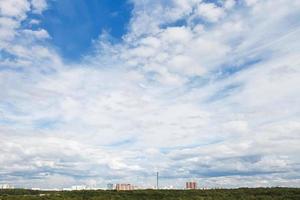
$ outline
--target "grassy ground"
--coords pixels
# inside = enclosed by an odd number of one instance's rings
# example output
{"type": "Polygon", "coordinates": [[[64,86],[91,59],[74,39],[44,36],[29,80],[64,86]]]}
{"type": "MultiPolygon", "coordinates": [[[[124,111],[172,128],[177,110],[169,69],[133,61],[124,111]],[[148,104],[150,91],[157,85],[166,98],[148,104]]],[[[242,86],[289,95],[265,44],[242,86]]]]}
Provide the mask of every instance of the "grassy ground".
{"type": "Polygon", "coordinates": [[[147,190],[125,191],[121,192],[113,191],[103,191],[99,190],[95,191],[76,191],[48,192],[40,191],[22,190],[18,189],[14,190],[0,190],[0,200],[255,200],[300,200],[300,189],[290,188],[257,188],[253,189],[247,188],[242,188],[240,189],[228,189],[206,190],[147,190]]]}

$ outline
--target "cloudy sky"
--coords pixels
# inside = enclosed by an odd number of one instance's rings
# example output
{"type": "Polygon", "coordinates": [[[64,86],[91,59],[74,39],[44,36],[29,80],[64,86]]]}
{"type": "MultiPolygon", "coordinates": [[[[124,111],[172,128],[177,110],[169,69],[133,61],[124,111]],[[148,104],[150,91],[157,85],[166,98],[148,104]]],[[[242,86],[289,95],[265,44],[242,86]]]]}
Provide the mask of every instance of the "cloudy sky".
{"type": "Polygon", "coordinates": [[[173,185],[182,188],[186,180],[197,180],[200,187],[217,187],[300,186],[300,0],[114,0],[0,0],[0,184],[8,183],[20,187],[60,188],[83,184],[91,186],[104,187],[108,183],[127,182],[146,187],[155,186],[155,172],[160,171],[161,186],[173,185]]]}

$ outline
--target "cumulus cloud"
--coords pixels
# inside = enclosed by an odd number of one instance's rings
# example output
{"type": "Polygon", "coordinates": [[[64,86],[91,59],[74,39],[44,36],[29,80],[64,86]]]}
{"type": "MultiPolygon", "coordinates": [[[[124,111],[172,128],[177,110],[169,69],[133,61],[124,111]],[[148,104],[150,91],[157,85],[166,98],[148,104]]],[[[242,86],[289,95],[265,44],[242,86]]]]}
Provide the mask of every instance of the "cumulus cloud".
{"type": "Polygon", "coordinates": [[[43,29],[32,31],[34,30],[27,30],[29,29],[25,30],[24,29],[23,34],[29,35],[27,36],[32,37],[36,39],[46,39],[50,37],[47,31],[43,29]]]}
{"type": "MultiPolygon", "coordinates": [[[[211,22],[217,22],[224,14],[224,10],[222,8],[218,7],[215,4],[211,3],[201,3],[197,8],[196,14],[211,22]]],[[[229,4],[225,5],[230,7],[231,6],[230,4],[228,5],[229,4]]]]}
{"type": "Polygon", "coordinates": [[[33,8],[33,12],[39,14],[40,14],[47,8],[47,4],[46,0],[32,0],[31,3],[33,8]]]}
{"type": "MultiPolygon", "coordinates": [[[[50,38],[50,37],[47,31],[43,29],[34,30],[30,27],[26,27],[23,23],[28,19],[32,25],[38,22],[36,19],[29,19],[27,15],[35,13],[35,5],[45,4],[47,2],[41,1],[18,0],[8,1],[4,1],[0,1],[0,39],[1,59],[0,61],[1,65],[13,68],[26,67],[24,66],[33,67],[33,62],[37,64],[43,65],[43,63],[47,62],[46,57],[49,57],[59,65],[60,59],[58,55],[52,50],[46,46],[42,45],[41,42],[45,39],[50,38]]],[[[39,12],[35,14],[41,14],[44,9],[46,9],[46,6],[42,7],[39,7],[39,12]]]]}
{"type": "Polygon", "coordinates": [[[26,11],[27,13],[30,9],[30,2],[29,2],[26,0],[18,0],[6,1],[2,0],[1,2],[0,0],[0,12],[2,16],[9,17],[13,17],[19,19],[24,19],[26,16],[26,11]]]}
{"type": "Polygon", "coordinates": [[[45,29],[34,30],[21,28],[20,23],[27,18],[27,12],[40,13],[48,7],[44,1],[9,1],[0,1],[0,48],[0,147],[0,179],[20,186],[65,187],[76,184],[93,184],[104,186],[108,182],[128,181],[151,187],[156,170],[160,171],[162,184],[171,184],[181,187],[184,181],[190,179],[200,180],[202,187],[299,186],[299,117],[300,86],[299,55],[300,49],[298,24],[300,5],[296,0],[287,2],[279,0],[209,3],[202,1],[133,1],[134,7],[128,33],[124,35],[121,43],[111,44],[104,33],[94,44],[96,50],[78,63],[71,64],[62,62],[62,57],[43,40],[52,40],[45,29]]]}

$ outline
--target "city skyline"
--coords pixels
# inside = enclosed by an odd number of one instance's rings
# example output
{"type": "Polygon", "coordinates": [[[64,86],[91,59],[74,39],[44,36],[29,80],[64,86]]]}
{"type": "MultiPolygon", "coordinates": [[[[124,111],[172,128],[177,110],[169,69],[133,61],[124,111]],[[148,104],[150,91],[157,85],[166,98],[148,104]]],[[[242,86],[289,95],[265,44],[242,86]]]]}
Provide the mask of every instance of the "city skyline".
{"type": "Polygon", "coordinates": [[[300,181],[300,61],[300,0],[294,0],[87,0],[0,0],[0,185],[5,184],[27,188],[67,188],[78,185],[105,187],[109,183],[129,183],[148,187],[156,185],[156,172],[159,172],[159,186],[185,187],[186,182],[195,180],[200,188],[273,187],[300,187],[300,181]]]}

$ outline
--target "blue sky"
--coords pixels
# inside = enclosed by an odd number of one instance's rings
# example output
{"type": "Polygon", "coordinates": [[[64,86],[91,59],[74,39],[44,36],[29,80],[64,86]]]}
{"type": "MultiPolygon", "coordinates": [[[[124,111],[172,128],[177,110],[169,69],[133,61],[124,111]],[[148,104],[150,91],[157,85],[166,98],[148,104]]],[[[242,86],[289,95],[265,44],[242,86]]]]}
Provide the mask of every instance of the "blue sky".
{"type": "Polygon", "coordinates": [[[300,109],[300,78],[299,1],[269,0],[228,0],[222,1],[176,0],[85,1],[81,0],[18,0],[0,1],[0,184],[9,184],[19,187],[62,188],[74,185],[86,185],[92,187],[105,187],[107,183],[118,183],[127,182],[150,189],[155,183],[156,170],[161,174],[161,187],[183,188],[185,181],[196,180],[201,187],[250,187],[289,186],[298,187],[300,183],[299,175],[300,109]]]}
{"type": "Polygon", "coordinates": [[[129,2],[122,0],[110,1],[106,0],[102,1],[92,0],[91,1],[77,0],[74,1],[68,0],[56,1],[50,2],[49,7],[43,14],[44,15],[38,17],[41,21],[40,27],[47,30],[51,37],[51,42],[65,58],[71,61],[78,60],[84,55],[91,51],[92,42],[97,39],[102,32],[108,32],[113,41],[119,42],[127,30],[127,26],[129,22],[133,6],[129,2]]]}

